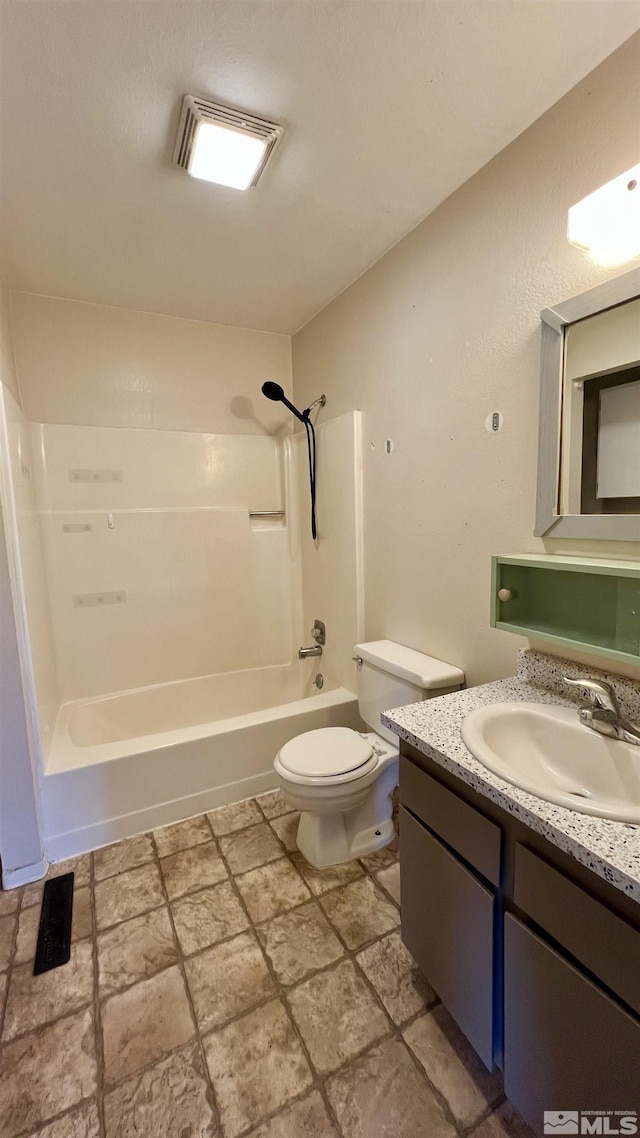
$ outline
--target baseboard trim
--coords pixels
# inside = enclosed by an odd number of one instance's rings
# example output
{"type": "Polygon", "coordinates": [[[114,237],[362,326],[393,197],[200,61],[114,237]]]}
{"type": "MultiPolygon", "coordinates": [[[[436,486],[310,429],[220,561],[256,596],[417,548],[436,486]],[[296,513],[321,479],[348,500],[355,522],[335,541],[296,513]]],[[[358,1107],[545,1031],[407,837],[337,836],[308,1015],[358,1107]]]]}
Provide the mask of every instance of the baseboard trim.
{"type": "Polygon", "coordinates": [[[10,870],[3,867],[2,872],[2,888],[5,890],[13,889],[40,880],[45,877],[49,866],[49,862],[46,856],[39,861],[29,865],[10,870]]]}
{"type": "Polygon", "coordinates": [[[45,842],[48,858],[53,862],[80,855],[130,837],[201,814],[219,807],[261,794],[276,788],[277,784],[273,770],[264,773],[171,801],[153,805],[138,811],[104,820],[75,830],[49,836],[45,842]]]}

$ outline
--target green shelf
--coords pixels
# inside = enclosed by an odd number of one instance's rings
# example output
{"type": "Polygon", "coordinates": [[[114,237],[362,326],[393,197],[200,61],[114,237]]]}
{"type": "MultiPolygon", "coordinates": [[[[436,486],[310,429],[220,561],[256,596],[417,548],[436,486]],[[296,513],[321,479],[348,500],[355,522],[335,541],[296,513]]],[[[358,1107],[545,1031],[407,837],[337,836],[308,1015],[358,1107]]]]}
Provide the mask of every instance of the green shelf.
{"type": "Polygon", "coordinates": [[[491,625],[498,629],[553,643],[562,647],[583,650],[635,665],[640,665],[640,562],[543,555],[520,555],[516,556],[497,556],[492,559],[492,588],[491,625]],[[501,600],[498,595],[501,590],[509,590],[510,599],[501,600]]]}

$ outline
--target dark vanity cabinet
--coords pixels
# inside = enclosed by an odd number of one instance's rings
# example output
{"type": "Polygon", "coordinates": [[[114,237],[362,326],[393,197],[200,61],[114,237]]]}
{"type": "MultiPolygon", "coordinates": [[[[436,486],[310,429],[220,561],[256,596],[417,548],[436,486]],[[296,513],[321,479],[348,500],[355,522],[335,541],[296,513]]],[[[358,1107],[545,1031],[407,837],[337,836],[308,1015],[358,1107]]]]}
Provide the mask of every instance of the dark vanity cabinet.
{"type": "Polygon", "coordinates": [[[401,821],[404,865],[420,865],[424,876],[421,889],[403,888],[403,940],[425,975],[486,1065],[491,1067],[493,1063],[492,1017],[493,987],[494,895],[431,834],[403,809],[401,821]]]}
{"type": "Polygon", "coordinates": [[[493,1066],[494,937],[496,891],[500,876],[500,829],[413,764],[402,766],[401,786],[402,932],[404,943],[485,1064],[493,1066]]]}
{"type": "Polygon", "coordinates": [[[407,948],[485,1064],[503,1068],[506,1094],[536,1133],[541,1131],[544,1110],[640,1110],[640,906],[509,814],[481,796],[404,742],[401,747],[400,816],[402,935],[407,948]]]}

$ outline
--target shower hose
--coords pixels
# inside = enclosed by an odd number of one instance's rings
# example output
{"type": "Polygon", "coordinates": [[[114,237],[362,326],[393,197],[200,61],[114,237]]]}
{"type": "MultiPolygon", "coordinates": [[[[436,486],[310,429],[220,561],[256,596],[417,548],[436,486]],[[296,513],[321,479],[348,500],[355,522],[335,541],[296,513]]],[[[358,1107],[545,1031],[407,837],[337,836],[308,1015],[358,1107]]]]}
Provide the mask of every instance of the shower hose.
{"type": "Polygon", "coordinates": [[[309,418],[305,418],[304,421],[307,439],[311,508],[311,529],[313,541],[317,536],[316,517],[316,441],[315,432],[313,424],[309,418]]]}

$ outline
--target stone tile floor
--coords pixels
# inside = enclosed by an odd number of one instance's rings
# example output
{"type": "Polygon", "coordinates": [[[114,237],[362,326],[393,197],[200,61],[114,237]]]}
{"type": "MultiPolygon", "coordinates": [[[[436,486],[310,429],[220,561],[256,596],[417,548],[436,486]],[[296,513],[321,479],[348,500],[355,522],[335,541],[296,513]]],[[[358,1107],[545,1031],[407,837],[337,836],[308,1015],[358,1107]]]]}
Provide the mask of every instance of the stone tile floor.
{"type": "Polygon", "coordinates": [[[73,942],[70,964],[39,977],[31,975],[43,883],[0,894],[0,1135],[12,1138],[266,1138],[530,1138],[530,1132],[504,1101],[500,1078],[484,1069],[401,944],[399,933],[399,865],[395,849],[388,848],[360,861],[322,872],[308,865],[295,848],[296,817],[276,791],[51,867],[50,876],[75,870],[73,942]]]}

